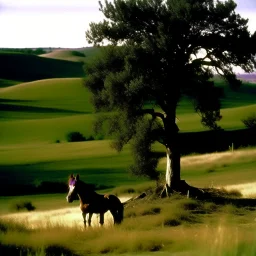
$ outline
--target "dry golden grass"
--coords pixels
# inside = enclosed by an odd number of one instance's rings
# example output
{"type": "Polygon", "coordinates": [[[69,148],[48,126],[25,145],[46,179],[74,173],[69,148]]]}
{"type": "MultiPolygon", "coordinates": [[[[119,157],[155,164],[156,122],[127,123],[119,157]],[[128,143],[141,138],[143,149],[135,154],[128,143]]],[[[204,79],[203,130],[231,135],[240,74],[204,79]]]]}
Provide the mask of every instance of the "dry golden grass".
{"type": "MultiPolygon", "coordinates": [[[[220,256],[243,255],[249,256],[256,255],[256,228],[255,213],[256,207],[252,205],[248,207],[238,207],[234,204],[230,203],[223,205],[208,201],[199,201],[177,195],[162,199],[145,198],[126,205],[124,222],[119,226],[113,226],[113,222],[107,218],[105,227],[100,227],[96,224],[91,228],[83,229],[81,213],[78,206],[70,209],[43,212],[23,213],[8,215],[14,217],[11,222],[2,216],[0,223],[0,243],[4,246],[8,245],[31,248],[37,252],[37,256],[45,255],[48,249],[57,250],[64,255],[68,252],[75,253],[79,255],[96,254],[118,254],[122,253],[128,256],[136,254],[138,255],[153,252],[157,255],[158,250],[164,256],[172,253],[184,256],[199,255],[220,256]],[[33,218],[37,225],[31,227],[33,218]],[[17,220],[22,221],[17,225],[17,220]]],[[[200,156],[189,156],[181,160],[184,168],[204,168],[210,165],[223,165],[236,162],[247,162],[254,161],[256,150],[241,150],[232,152],[218,153],[206,155],[200,160],[200,156]]],[[[231,190],[244,191],[246,187],[252,191],[254,183],[224,187],[223,190],[231,190]]],[[[152,183],[134,189],[133,194],[152,186],[152,183]]],[[[129,186],[116,192],[121,194],[125,191],[129,195],[129,186]]],[[[96,215],[94,221],[98,221],[96,215]]]]}
{"type": "Polygon", "coordinates": [[[198,168],[208,166],[209,169],[212,166],[227,164],[237,162],[241,163],[251,161],[255,161],[256,153],[256,149],[249,149],[251,150],[245,149],[244,150],[240,149],[242,150],[229,151],[225,152],[213,153],[209,154],[195,155],[183,157],[181,159],[181,165],[184,169],[188,168],[192,166],[198,168]]]}
{"type": "Polygon", "coordinates": [[[150,201],[144,200],[130,205],[125,208],[125,218],[123,223],[119,226],[107,225],[103,227],[99,227],[95,226],[84,230],[77,226],[69,227],[63,224],[50,222],[48,226],[40,225],[33,229],[26,227],[27,223],[26,221],[20,224],[16,224],[7,220],[0,222],[0,241],[2,245],[14,245],[18,247],[24,246],[36,250],[40,256],[49,248],[56,250],[66,250],[80,255],[97,254],[116,254],[125,253],[126,255],[139,254],[159,251],[164,255],[170,253],[182,253],[182,255],[255,255],[256,249],[254,245],[256,240],[256,225],[254,213],[251,209],[239,208],[232,205],[217,205],[212,202],[201,202],[188,198],[183,198],[180,196],[174,196],[170,198],[153,200],[150,201]],[[5,232],[3,227],[6,227],[5,232]]]}

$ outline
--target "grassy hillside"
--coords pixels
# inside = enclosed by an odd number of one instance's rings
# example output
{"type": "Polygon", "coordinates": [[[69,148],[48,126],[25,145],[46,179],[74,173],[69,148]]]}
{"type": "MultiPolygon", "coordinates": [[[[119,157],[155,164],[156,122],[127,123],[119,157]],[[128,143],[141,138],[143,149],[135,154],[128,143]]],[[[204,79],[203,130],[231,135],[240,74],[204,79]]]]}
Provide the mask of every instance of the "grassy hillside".
{"type": "MultiPolygon", "coordinates": [[[[245,127],[241,120],[245,118],[251,114],[256,112],[256,104],[252,104],[254,105],[250,105],[238,107],[233,107],[221,109],[221,113],[222,117],[221,121],[218,122],[221,127],[226,130],[230,130],[241,129],[245,128],[245,127]]],[[[203,126],[202,127],[200,120],[200,116],[196,113],[186,113],[182,114],[177,115],[179,119],[176,124],[179,126],[181,132],[191,132],[204,131],[208,129],[203,126]]]]}
{"type": "Polygon", "coordinates": [[[35,143],[52,143],[58,140],[62,141],[66,140],[67,133],[74,131],[78,131],[87,136],[92,135],[92,122],[94,118],[92,107],[90,103],[88,90],[84,88],[82,79],[78,78],[67,78],[63,79],[51,79],[19,84],[11,87],[0,89],[0,99],[1,118],[0,127],[1,131],[0,140],[0,144],[35,143]]]}
{"type": "MultiPolygon", "coordinates": [[[[50,58],[37,57],[20,54],[0,54],[1,60],[5,60],[6,65],[0,72],[0,106],[0,178],[1,182],[0,195],[7,194],[13,189],[25,195],[33,187],[39,188],[46,181],[46,193],[53,193],[51,189],[59,182],[66,186],[67,179],[70,173],[79,173],[83,181],[95,184],[105,192],[120,195],[133,191],[137,193],[156,185],[146,179],[132,176],[127,172],[127,167],[133,162],[128,144],[120,154],[110,147],[111,141],[107,139],[72,143],[66,143],[67,132],[78,131],[86,136],[93,135],[92,124],[96,116],[90,103],[90,94],[83,85],[82,74],[77,73],[80,63],[53,59],[53,52],[50,58]],[[24,83],[19,81],[31,81],[24,83]]],[[[176,195],[170,198],[152,201],[148,200],[125,209],[125,221],[120,227],[108,229],[92,229],[85,232],[77,227],[69,228],[53,223],[48,219],[47,228],[28,229],[28,222],[18,225],[14,223],[0,221],[0,254],[7,255],[19,254],[34,255],[29,249],[35,249],[36,255],[44,255],[46,250],[52,255],[54,250],[60,255],[70,255],[74,252],[82,255],[86,252],[97,255],[119,253],[127,255],[148,255],[153,253],[157,255],[168,255],[172,252],[181,255],[255,255],[255,205],[248,207],[238,207],[232,204],[219,205],[212,202],[201,202],[188,198],[183,198],[176,195]],[[69,243],[74,237],[78,238],[75,243],[69,243]],[[121,239],[127,242],[120,243],[121,239]]],[[[229,150],[227,145],[226,152],[207,154],[193,154],[181,157],[181,178],[191,185],[204,188],[217,187],[242,183],[253,183],[256,169],[256,148],[229,150]]],[[[241,120],[252,113],[256,113],[256,86],[252,84],[245,84],[242,88],[235,92],[225,87],[226,97],[222,99],[221,120],[220,125],[227,130],[233,130],[245,128],[241,120]]],[[[18,202],[31,201],[37,210],[47,210],[60,207],[66,207],[65,193],[50,195],[36,195],[16,197],[0,197],[0,214],[7,212],[18,202]]],[[[200,124],[200,117],[193,111],[192,104],[188,98],[183,98],[177,112],[180,133],[191,132],[195,134],[206,129],[200,124]]],[[[162,152],[163,156],[158,167],[161,173],[161,179],[165,177],[166,158],[164,157],[165,147],[156,143],[153,148],[157,152],[162,152]]],[[[187,145],[191,141],[187,141],[181,146],[188,148],[207,141],[201,140],[187,145]]],[[[55,52],[56,57],[71,58],[68,52],[55,52]]],[[[85,55],[92,58],[95,49],[91,48],[85,55]]],[[[80,213],[77,201],[73,204],[80,213]]],[[[218,81],[218,86],[225,86],[222,82],[218,81]]],[[[35,211],[31,216],[35,217],[38,213],[35,211]]]]}
{"type": "MultiPolygon", "coordinates": [[[[131,176],[125,171],[132,161],[128,145],[120,155],[109,147],[109,140],[78,143],[67,143],[66,135],[70,132],[77,131],[87,137],[93,135],[92,124],[95,118],[90,100],[89,91],[84,87],[82,78],[52,78],[16,84],[18,77],[14,72],[10,80],[2,80],[5,85],[0,90],[0,177],[8,183],[27,183],[36,184],[44,180],[63,181],[70,172],[80,172],[83,177],[93,183],[105,184],[109,186],[114,185],[121,185],[127,183],[138,184],[142,181],[131,176]]],[[[223,128],[228,130],[245,128],[241,120],[256,111],[255,97],[256,93],[255,85],[245,83],[242,88],[235,92],[225,89],[226,97],[222,99],[223,107],[221,111],[223,118],[220,123],[223,128]]],[[[207,130],[201,125],[199,115],[194,113],[192,103],[187,97],[180,102],[177,113],[180,132],[195,132],[207,130]]],[[[41,63],[45,61],[59,66],[50,71],[56,75],[56,69],[63,76],[73,75],[60,68],[63,63],[73,64],[77,65],[78,63],[20,54],[6,54],[6,56],[18,58],[24,59],[31,63],[32,59],[41,63]]],[[[20,64],[21,69],[26,75],[28,80],[33,78],[36,74],[33,69],[29,71],[30,66],[20,64]]],[[[192,177],[192,183],[197,179],[197,172],[192,175],[186,171],[184,174],[186,179],[192,177]]],[[[92,57],[95,49],[90,48],[87,54],[92,57]]],[[[209,173],[209,181],[213,175],[221,173],[217,171],[209,173]]],[[[47,73],[48,67],[42,65],[40,70],[47,73]]],[[[230,172],[237,167],[233,166],[224,170],[230,172]]],[[[166,150],[158,145],[157,150],[164,152],[166,150]]],[[[161,162],[160,169],[164,170],[165,165],[161,162]]],[[[224,86],[223,82],[218,82],[218,86],[224,86]]],[[[206,175],[200,172],[199,176],[206,175]]],[[[238,174],[237,178],[242,179],[238,174]]]]}
{"type": "Polygon", "coordinates": [[[50,58],[55,59],[72,61],[77,62],[87,62],[90,58],[94,56],[99,52],[99,48],[95,47],[85,47],[87,48],[77,49],[57,49],[45,54],[39,55],[42,57],[50,58]]]}
{"type": "Polygon", "coordinates": [[[42,54],[39,56],[42,57],[54,59],[64,60],[78,62],[84,62],[85,60],[85,55],[81,52],[70,50],[59,49],[48,53],[42,54]]]}
{"type": "MultiPolygon", "coordinates": [[[[83,80],[79,78],[65,78],[60,79],[50,79],[24,83],[0,89],[0,100],[1,118],[0,127],[1,131],[0,140],[0,144],[35,143],[55,142],[56,140],[65,141],[67,132],[78,131],[82,133],[86,136],[92,135],[92,123],[95,117],[92,106],[90,103],[90,96],[88,91],[83,85],[83,80]]],[[[241,120],[251,113],[256,112],[256,105],[248,105],[248,97],[246,93],[246,96],[240,100],[241,107],[234,108],[230,103],[231,108],[226,108],[221,111],[223,118],[219,124],[225,129],[240,129],[245,127],[241,120]]],[[[181,132],[193,132],[207,130],[201,125],[199,115],[193,112],[191,104],[188,100],[184,100],[180,105],[178,112],[178,125],[181,132]]]]}
{"type": "MultiPolygon", "coordinates": [[[[0,100],[1,118],[0,127],[1,131],[0,140],[0,144],[37,143],[55,142],[56,140],[65,141],[67,132],[78,131],[82,133],[86,136],[92,135],[92,123],[95,117],[91,103],[89,92],[84,86],[81,78],[59,78],[57,79],[48,79],[19,84],[9,87],[0,89],[0,100]],[[58,127],[58,129],[53,129],[53,127],[58,127]]],[[[220,125],[225,129],[243,129],[244,125],[241,120],[252,113],[256,112],[256,104],[248,105],[253,101],[255,85],[245,85],[243,93],[235,92],[232,98],[227,93],[227,97],[223,99],[223,103],[226,107],[221,110],[222,118],[220,125]]],[[[178,118],[178,125],[181,132],[191,132],[208,130],[201,125],[199,115],[193,111],[193,107],[191,103],[188,99],[183,99],[178,108],[177,114],[178,118]]]]}
{"type": "Polygon", "coordinates": [[[137,183],[143,181],[130,176],[125,170],[131,161],[131,157],[127,148],[120,154],[110,148],[109,141],[94,141],[92,142],[66,143],[59,144],[35,145],[2,147],[0,149],[0,178],[5,180],[6,184],[36,184],[42,181],[58,181],[65,182],[71,172],[80,173],[81,177],[88,182],[108,186],[137,183]]]}
{"type": "Polygon", "coordinates": [[[14,53],[0,52],[0,57],[2,65],[0,71],[0,78],[5,79],[21,81],[31,81],[49,78],[77,77],[83,77],[84,73],[82,63],[46,58],[44,58],[33,55],[18,53],[14,53]]]}
{"type": "Polygon", "coordinates": [[[215,80],[216,86],[222,87],[224,91],[224,96],[222,99],[222,103],[221,108],[223,109],[224,108],[237,107],[249,105],[256,104],[256,84],[243,81],[241,87],[235,90],[232,90],[223,80],[219,80],[217,77],[215,80]]]}
{"type": "MultiPolygon", "coordinates": [[[[86,113],[92,113],[92,106],[89,100],[89,94],[88,90],[84,87],[82,78],[63,78],[61,79],[49,79],[24,83],[19,84],[11,87],[0,89],[0,98],[3,103],[11,105],[15,108],[15,106],[25,106],[41,108],[46,108],[86,113]]],[[[12,114],[9,114],[9,118],[11,118],[12,114]]]]}
{"type": "MultiPolygon", "coordinates": [[[[118,153],[111,148],[108,141],[97,141],[73,143],[20,145],[0,146],[0,178],[5,181],[5,185],[1,189],[8,187],[7,185],[22,184],[22,185],[31,184],[39,184],[43,181],[60,182],[66,182],[67,178],[70,173],[79,173],[82,179],[90,183],[98,184],[100,186],[112,187],[128,185],[134,185],[145,182],[147,179],[141,179],[131,176],[127,171],[128,166],[132,163],[129,146],[126,146],[122,152],[118,153]]],[[[203,187],[213,186],[223,186],[232,184],[252,182],[253,175],[256,166],[255,157],[255,149],[253,150],[238,150],[234,152],[217,153],[194,156],[186,156],[182,157],[181,166],[182,170],[181,174],[181,178],[187,180],[191,185],[203,187]]],[[[164,178],[166,162],[166,157],[159,162],[159,169],[162,173],[164,178]]],[[[165,149],[161,145],[156,145],[154,149],[160,152],[165,149]]]]}
{"type": "Polygon", "coordinates": [[[20,83],[20,81],[9,80],[5,79],[0,79],[0,89],[3,88],[4,88],[15,85],[20,83]]]}

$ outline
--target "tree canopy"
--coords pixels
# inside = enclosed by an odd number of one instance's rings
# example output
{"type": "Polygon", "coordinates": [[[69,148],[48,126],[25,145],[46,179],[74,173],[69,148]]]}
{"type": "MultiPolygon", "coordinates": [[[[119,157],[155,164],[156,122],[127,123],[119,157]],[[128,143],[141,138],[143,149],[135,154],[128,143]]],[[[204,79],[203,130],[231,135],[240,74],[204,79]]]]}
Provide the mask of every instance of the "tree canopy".
{"type": "Polygon", "coordinates": [[[106,0],[104,3],[100,2],[100,11],[104,14],[105,18],[102,22],[90,24],[90,28],[86,33],[86,37],[89,43],[96,45],[109,44],[102,48],[102,54],[86,67],[86,79],[85,84],[91,91],[93,95],[92,102],[98,112],[111,112],[111,115],[102,115],[95,126],[98,130],[106,121],[109,134],[116,136],[113,145],[117,150],[121,150],[125,144],[131,143],[134,157],[134,163],[131,167],[132,172],[139,175],[144,175],[154,179],[158,178],[157,166],[159,155],[152,151],[152,144],[157,141],[166,146],[170,162],[170,170],[169,179],[177,183],[180,177],[180,159],[178,141],[178,128],[176,124],[176,110],[182,95],[188,95],[193,101],[195,109],[201,116],[202,124],[212,129],[220,129],[216,122],[221,119],[220,110],[221,106],[220,101],[221,91],[214,86],[213,76],[218,73],[234,88],[241,85],[233,70],[233,66],[238,66],[247,72],[252,72],[255,66],[256,42],[256,33],[252,34],[248,31],[247,25],[248,21],[235,12],[236,6],[235,1],[195,0],[115,0],[111,2],[106,0]]]}

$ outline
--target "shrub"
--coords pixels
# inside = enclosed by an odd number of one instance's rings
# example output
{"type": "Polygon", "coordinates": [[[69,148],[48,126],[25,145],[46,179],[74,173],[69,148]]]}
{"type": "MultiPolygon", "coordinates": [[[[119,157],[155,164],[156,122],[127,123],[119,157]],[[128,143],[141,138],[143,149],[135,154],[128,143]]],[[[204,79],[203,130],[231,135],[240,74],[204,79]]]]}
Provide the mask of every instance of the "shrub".
{"type": "Polygon", "coordinates": [[[95,138],[95,140],[104,140],[104,135],[97,135],[95,138]]]}
{"type": "Polygon", "coordinates": [[[11,208],[16,211],[20,211],[24,210],[31,211],[35,210],[36,208],[31,202],[27,201],[19,201],[21,202],[17,202],[13,204],[11,208]]]}
{"type": "Polygon", "coordinates": [[[92,141],[95,140],[93,136],[90,136],[84,140],[88,141],[92,141]]]}
{"type": "Polygon", "coordinates": [[[81,57],[85,57],[85,54],[81,52],[77,51],[72,51],[72,55],[75,56],[81,57]]]}
{"type": "Polygon", "coordinates": [[[86,141],[86,139],[81,133],[76,131],[77,132],[71,132],[67,134],[67,141],[70,142],[77,142],[86,141]]]}
{"type": "Polygon", "coordinates": [[[256,129],[256,113],[254,113],[252,114],[245,119],[242,119],[242,121],[247,128],[252,129],[256,129]]]}

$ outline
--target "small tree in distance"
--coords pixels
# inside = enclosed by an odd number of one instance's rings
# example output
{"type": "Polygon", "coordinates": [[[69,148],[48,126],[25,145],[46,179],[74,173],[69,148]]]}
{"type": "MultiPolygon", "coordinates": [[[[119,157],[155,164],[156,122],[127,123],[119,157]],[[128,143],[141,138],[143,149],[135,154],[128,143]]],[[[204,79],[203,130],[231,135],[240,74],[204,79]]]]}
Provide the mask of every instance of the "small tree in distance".
{"type": "Polygon", "coordinates": [[[256,113],[252,113],[252,114],[247,117],[248,118],[242,119],[242,121],[244,124],[248,129],[252,129],[256,130],[256,113]]]}
{"type": "Polygon", "coordinates": [[[193,99],[195,110],[201,117],[202,124],[214,130],[221,128],[215,123],[221,119],[220,110],[220,97],[222,93],[215,85],[212,79],[215,74],[219,74],[233,87],[239,87],[241,82],[237,79],[232,67],[239,66],[247,72],[252,72],[255,64],[256,43],[256,32],[252,35],[247,28],[248,21],[235,12],[236,4],[231,0],[226,1],[204,0],[115,0],[111,2],[106,0],[103,5],[100,1],[100,11],[104,14],[105,18],[102,22],[90,24],[90,28],[86,33],[87,42],[99,45],[108,42],[108,46],[102,48],[102,54],[86,66],[86,75],[85,86],[89,88],[92,93],[92,101],[96,111],[101,112],[111,112],[111,115],[102,115],[96,124],[96,130],[101,128],[103,123],[107,123],[109,134],[115,135],[114,147],[120,152],[125,144],[130,143],[134,158],[134,163],[130,168],[134,174],[146,176],[152,179],[158,179],[159,175],[157,168],[159,156],[152,149],[153,143],[160,142],[166,149],[167,162],[166,175],[166,187],[168,192],[172,190],[180,190],[182,185],[180,177],[180,165],[179,130],[176,124],[176,110],[179,102],[183,95],[187,95],[193,99]]]}

